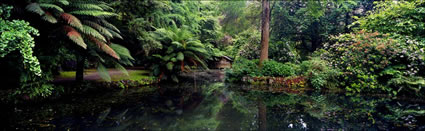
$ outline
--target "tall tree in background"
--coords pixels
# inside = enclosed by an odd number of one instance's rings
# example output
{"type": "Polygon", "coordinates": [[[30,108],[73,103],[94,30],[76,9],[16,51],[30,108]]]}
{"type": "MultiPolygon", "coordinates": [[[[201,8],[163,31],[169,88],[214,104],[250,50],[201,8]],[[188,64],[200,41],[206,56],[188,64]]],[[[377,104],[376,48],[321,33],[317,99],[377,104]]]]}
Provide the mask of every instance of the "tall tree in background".
{"type": "Polygon", "coordinates": [[[263,12],[262,10],[262,14],[261,37],[261,49],[259,65],[261,68],[263,61],[268,59],[269,38],[269,33],[270,15],[270,5],[268,0],[262,0],[262,6],[263,12]]]}

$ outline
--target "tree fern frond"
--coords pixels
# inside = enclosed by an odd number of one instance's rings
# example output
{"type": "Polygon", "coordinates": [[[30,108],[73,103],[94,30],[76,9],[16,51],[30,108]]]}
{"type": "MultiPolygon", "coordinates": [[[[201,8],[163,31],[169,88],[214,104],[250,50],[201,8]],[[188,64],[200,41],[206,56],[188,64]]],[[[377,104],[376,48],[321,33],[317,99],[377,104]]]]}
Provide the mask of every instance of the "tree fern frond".
{"type": "Polygon", "coordinates": [[[87,46],[84,41],[81,35],[78,31],[73,28],[69,26],[64,26],[64,30],[66,31],[68,38],[77,44],[85,49],[87,48],[87,46]]]}
{"type": "Polygon", "coordinates": [[[114,9],[106,4],[107,3],[102,2],[102,4],[97,5],[99,6],[104,10],[108,10],[112,11],[114,9]]]}
{"type": "Polygon", "coordinates": [[[103,19],[101,21],[104,26],[115,31],[116,32],[121,33],[119,29],[115,26],[107,21],[103,19]]]}
{"type": "Polygon", "coordinates": [[[108,32],[110,31],[106,28],[94,22],[90,21],[83,21],[83,23],[90,26],[94,28],[98,31],[104,36],[109,39],[113,38],[113,36],[111,32],[108,32]]]}
{"type": "Polygon", "coordinates": [[[80,9],[95,10],[99,10],[103,11],[103,8],[101,6],[94,4],[79,3],[77,4],[72,4],[72,6],[77,8],[80,9]]]}
{"type": "Polygon", "coordinates": [[[107,54],[113,57],[114,58],[119,60],[120,58],[115,51],[106,44],[103,42],[94,37],[90,36],[89,35],[89,39],[96,44],[99,48],[100,49],[107,54]]]}
{"type": "Polygon", "coordinates": [[[82,30],[83,26],[81,23],[81,21],[76,17],[71,14],[66,13],[62,13],[61,16],[61,18],[65,20],[65,22],[74,27],[80,30],[82,30]]]}
{"type": "Polygon", "coordinates": [[[111,80],[111,78],[107,69],[102,63],[98,63],[98,65],[97,70],[100,77],[104,80],[108,82],[112,81],[111,80]]]}
{"type": "Polygon", "coordinates": [[[43,3],[38,5],[41,6],[39,7],[50,9],[54,9],[60,12],[64,12],[64,10],[60,7],[54,4],[51,4],[43,3]]]}
{"type": "Polygon", "coordinates": [[[41,18],[44,20],[54,24],[57,23],[57,19],[54,17],[53,16],[50,12],[45,12],[45,13],[41,18]]]}
{"type": "Polygon", "coordinates": [[[30,4],[25,7],[26,10],[37,14],[40,15],[40,16],[45,14],[44,10],[42,9],[38,3],[32,3],[30,4]]]}
{"type": "Polygon", "coordinates": [[[111,44],[110,47],[118,54],[120,58],[120,62],[126,65],[130,65],[130,66],[132,65],[132,61],[136,60],[131,56],[130,51],[126,48],[120,45],[116,44],[111,44]]]}
{"type": "Polygon", "coordinates": [[[99,39],[103,41],[103,42],[107,42],[104,36],[98,32],[98,31],[91,27],[86,25],[83,25],[83,27],[81,31],[83,33],[87,35],[89,35],[99,39]]]}
{"type": "Polygon", "coordinates": [[[114,36],[112,37],[116,37],[122,39],[124,38],[118,33],[110,29],[107,30],[114,36]]]}
{"type": "Polygon", "coordinates": [[[63,5],[69,5],[70,4],[68,0],[57,0],[55,1],[63,5]]]}
{"type": "Polygon", "coordinates": [[[92,16],[97,17],[108,17],[117,16],[117,14],[115,13],[103,11],[95,10],[76,10],[78,11],[74,11],[70,12],[71,14],[80,15],[92,16]]]}

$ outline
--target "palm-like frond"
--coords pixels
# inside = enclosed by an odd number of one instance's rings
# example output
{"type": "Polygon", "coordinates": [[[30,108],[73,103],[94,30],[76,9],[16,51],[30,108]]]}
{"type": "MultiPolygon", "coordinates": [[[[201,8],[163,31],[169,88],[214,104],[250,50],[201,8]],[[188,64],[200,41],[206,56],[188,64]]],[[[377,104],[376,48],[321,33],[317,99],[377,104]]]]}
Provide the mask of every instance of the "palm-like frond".
{"type": "Polygon", "coordinates": [[[66,23],[80,30],[82,30],[83,26],[81,23],[81,22],[78,18],[71,14],[66,13],[62,13],[61,16],[61,18],[65,20],[66,23]]]}
{"type": "Polygon", "coordinates": [[[84,41],[81,35],[78,31],[73,28],[69,26],[64,26],[64,30],[66,31],[68,38],[77,44],[85,49],[87,48],[87,46],[84,41]]]}
{"type": "Polygon", "coordinates": [[[83,27],[81,31],[83,33],[87,35],[89,35],[101,40],[104,42],[106,42],[106,41],[105,37],[96,30],[93,28],[89,26],[85,25],[83,25],[83,27]]]}
{"type": "Polygon", "coordinates": [[[101,6],[94,4],[80,3],[76,3],[78,4],[72,4],[71,6],[75,7],[79,9],[90,10],[99,10],[103,11],[103,8],[101,6]]]}
{"type": "Polygon", "coordinates": [[[57,0],[55,1],[63,5],[69,5],[70,4],[68,0],[57,0]]]}
{"type": "Polygon", "coordinates": [[[136,60],[131,56],[130,51],[126,48],[120,45],[116,44],[111,44],[110,47],[118,54],[120,58],[120,62],[126,65],[128,65],[132,66],[132,61],[136,60]]]}
{"type": "Polygon", "coordinates": [[[92,16],[97,17],[107,17],[116,16],[117,14],[115,13],[103,11],[95,10],[78,10],[76,11],[72,11],[70,12],[71,14],[80,15],[92,16]]]}
{"type": "Polygon", "coordinates": [[[41,18],[44,20],[54,24],[55,23],[57,23],[57,19],[49,12],[45,12],[45,13],[41,18]]]}
{"type": "Polygon", "coordinates": [[[114,31],[118,33],[121,33],[119,29],[115,26],[107,21],[103,19],[100,21],[105,27],[106,27],[113,30],[114,31]]]}
{"type": "Polygon", "coordinates": [[[40,16],[45,14],[44,10],[42,9],[38,3],[30,3],[32,4],[27,5],[25,9],[29,11],[37,14],[40,15],[40,16]]]}
{"type": "Polygon", "coordinates": [[[39,7],[50,9],[54,9],[60,12],[64,12],[64,10],[60,7],[54,4],[51,4],[43,3],[38,5],[41,6],[39,7]]]}
{"type": "Polygon", "coordinates": [[[124,38],[118,33],[110,29],[107,30],[113,35],[113,37],[119,38],[122,39],[124,38]]]}
{"type": "Polygon", "coordinates": [[[98,31],[104,36],[109,39],[113,38],[113,36],[109,30],[102,26],[94,22],[90,21],[83,21],[83,23],[90,26],[94,28],[98,31]]]}
{"type": "Polygon", "coordinates": [[[89,35],[89,39],[96,44],[99,48],[100,49],[107,54],[119,60],[120,58],[115,51],[106,44],[103,42],[94,37],[90,36],[89,35]]]}

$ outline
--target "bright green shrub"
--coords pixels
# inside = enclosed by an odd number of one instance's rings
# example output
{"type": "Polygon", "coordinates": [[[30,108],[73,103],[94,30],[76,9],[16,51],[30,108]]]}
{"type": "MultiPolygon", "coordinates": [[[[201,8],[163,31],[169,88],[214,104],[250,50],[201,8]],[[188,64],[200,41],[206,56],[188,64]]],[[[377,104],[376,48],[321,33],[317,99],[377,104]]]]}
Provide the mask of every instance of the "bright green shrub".
{"type": "Polygon", "coordinates": [[[286,64],[280,63],[276,61],[272,60],[267,60],[269,61],[264,61],[263,66],[261,70],[261,74],[265,76],[277,76],[284,77],[291,76],[295,75],[295,70],[292,69],[292,66],[286,64]]]}
{"type": "Polygon", "coordinates": [[[424,56],[425,56],[423,43],[418,42],[414,40],[410,40],[409,37],[391,37],[377,33],[368,33],[364,31],[360,31],[356,33],[345,34],[334,38],[337,42],[335,44],[327,46],[328,52],[322,54],[322,58],[329,60],[332,65],[340,69],[344,72],[344,82],[346,90],[351,92],[376,91],[382,91],[391,93],[395,95],[403,89],[410,89],[405,86],[407,83],[411,89],[413,85],[418,89],[421,87],[420,82],[424,75],[424,56]],[[391,82],[396,80],[405,82],[391,82]]]}

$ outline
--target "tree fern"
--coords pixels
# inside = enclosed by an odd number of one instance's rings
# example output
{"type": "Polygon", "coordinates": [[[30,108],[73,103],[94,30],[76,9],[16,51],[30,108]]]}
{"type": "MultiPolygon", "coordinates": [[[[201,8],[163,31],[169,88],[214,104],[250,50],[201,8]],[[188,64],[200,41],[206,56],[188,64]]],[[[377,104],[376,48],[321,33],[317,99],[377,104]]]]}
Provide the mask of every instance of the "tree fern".
{"type": "Polygon", "coordinates": [[[66,6],[70,4],[68,0],[55,0],[56,2],[66,6]]]}
{"type": "Polygon", "coordinates": [[[115,26],[107,21],[103,19],[99,21],[105,26],[105,27],[113,30],[114,32],[121,33],[119,29],[115,26]]]}
{"type": "Polygon", "coordinates": [[[77,44],[85,49],[87,48],[87,46],[84,41],[81,35],[78,31],[73,28],[69,26],[64,26],[64,30],[65,30],[68,37],[71,40],[77,44]]]}
{"type": "Polygon", "coordinates": [[[121,59],[120,60],[121,63],[123,64],[132,66],[132,61],[136,60],[131,56],[130,51],[126,48],[120,45],[116,44],[111,44],[110,46],[118,55],[121,59]]]}
{"type": "Polygon", "coordinates": [[[45,13],[41,18],[44,20],[54,24],[58,22],[56,18],[49,12],[45,12],[45,13]]]}
{"type": "Polygon", "coordinates": [[[75,7],[79,9],[94,10],[98,10],[102,11],[104,10],[101,6],[94,4],[79,3],[75,4],[73,4],[70,6],[75,7]]]}
{"type": "Polygon", "coordinates": [[[38,5],[41,6],[39,7],[50,9],[54,9],[60,12],[64,12],[64,10],[60,7],[54,4],[51,4],[43,3],[38,5]]]}
{"type": "Polygon", "coordinates": [[[83,30],[82,27],[83,29],[83,26],[81,22],[78,18],[71,14],[67,13],[63,13],[60,15],[63,20],[65,20],[66,23],[80,30],[83,30]]]}
{"type": "Polygon", "coordinates": [[[115,13],[103,11],[95,10],[78,10],[76,11],[72,11],[70,12],[71,14],[80,15],[92,16],[99,17],[106,17],[117,16],[117,14],[115,13]]]}
{"type": "Polygon", "coordinates": [[[109,39],[113,38],[113,36],[111,32],[108,32],[110,31],[106,28],[94,22],[90,21],[83,21],[83,23],[90,26],[94,28],[98,31],[104,36],[109,39]]]}
{"type": "Polygon", "coordinates": [[[93,28],[89,26],[85,25],[83,25],[83,27],[81,31],[82,32],[87,35],[89,35],[101,40],[104,42],[107,42],[105,37],[96,30],[93,28]]]}
{"type": "Polygon", "coordinates": [[[120,59],[120,58],[115,51],[106,44],[103,42],[94,37],[90,36],[89,37],[90,41],[94,42],[98,47],[100,49],[107,54],[111,56],[116,59],[120,59]]]}
{"type": "Polygon", "coordinates": [[[37,14],[41,16],[42,14],[43,16],[45,12],[44,11],[40,6],[38,3],[32,3],[28,5],[27,5],[25,9],[29,11],[37,14]]]}

